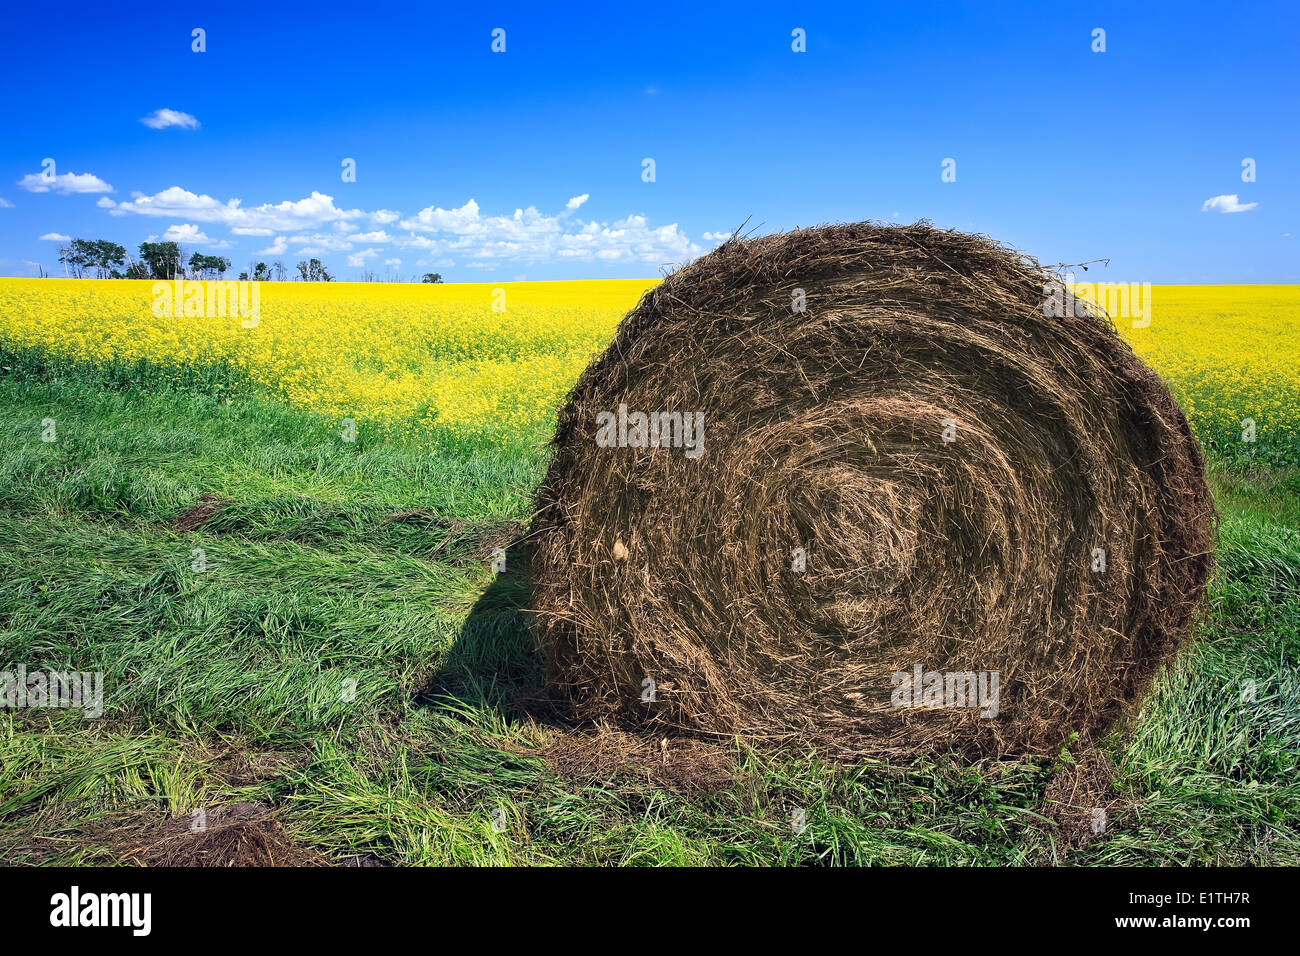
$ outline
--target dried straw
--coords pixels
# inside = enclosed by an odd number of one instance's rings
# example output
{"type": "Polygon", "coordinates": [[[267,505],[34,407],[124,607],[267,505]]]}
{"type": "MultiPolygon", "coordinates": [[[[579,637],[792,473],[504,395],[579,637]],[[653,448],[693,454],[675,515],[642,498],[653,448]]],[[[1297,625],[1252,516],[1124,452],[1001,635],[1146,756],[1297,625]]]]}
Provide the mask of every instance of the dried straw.
{"type": "Polygon", "coordinates": [[[1044,302],[1054,273],[987,238],[933,228],[857,223],[729,242],[651,290],[622,322],[614,342],[581,376],[558,420],[553,464],[539,492],[531,561],[536,629],[555,691],[581,719],[608,718],[627,726],[817,746],[839,755],[950,749],[976,756],[1055,751],[1073,733],[1092,738],[1138,697],[1188,632],[1210,576],[1214,514],[1199,447],[1165,385],[1135,357],[1103,314],[1045,316],[1044,302]],[[681,448],[598,447],[598,414],[631,410],[704,412],[703,452],[693,459],[681,448]],[[926,671],[998,673],[998,716],[976,707],[899,707],[893,698],[897,677],[920,664],[926,671]],[[806,571],[796,571],[795,548],[806,553],[806,571]],[[797,312],[795,289],[804,289],[806,309],[797,312]]]}

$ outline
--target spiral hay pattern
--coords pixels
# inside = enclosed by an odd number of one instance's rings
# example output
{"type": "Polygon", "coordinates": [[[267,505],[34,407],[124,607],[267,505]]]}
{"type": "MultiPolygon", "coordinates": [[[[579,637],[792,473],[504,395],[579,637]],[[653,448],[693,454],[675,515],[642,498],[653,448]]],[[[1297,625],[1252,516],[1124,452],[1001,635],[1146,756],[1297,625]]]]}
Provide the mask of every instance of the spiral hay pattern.
{"type": "Polygon", "coordinates": [[[1188,631],[1210,575],[1213,511],[1199,446],[1163,383],[1137,359],[1106,318],[1086,309],[1048,317],[1043,306],[1054,273],[985,238],[917,225],[897,227],[862,222],[727,243],[649,292],[623,322],[613,343],[584,373],[559,416],[553,464],[539,494],[532,555],[535,625],[554,689],[580,719],[609,718],[625,725],[816,746],[841,754],[951,749],[977,756],[1053,751],[1073,733],[1093,737],[1139,696],[1188,631]],[[702,412],[701,440],[691,454],[689,426],[651,446],[630,417],[633,412],[702,412]]]}

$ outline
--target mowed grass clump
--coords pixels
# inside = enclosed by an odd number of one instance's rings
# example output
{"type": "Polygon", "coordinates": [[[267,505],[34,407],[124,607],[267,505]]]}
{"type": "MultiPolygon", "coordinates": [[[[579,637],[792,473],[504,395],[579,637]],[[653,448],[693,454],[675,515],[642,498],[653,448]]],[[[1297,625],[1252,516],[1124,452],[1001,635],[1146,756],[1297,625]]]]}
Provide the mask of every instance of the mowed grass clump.
{"type": "Polygon", "coordinates": [[[1300,862],[1295,696],[1300,639],[1299,480],[1292,469],[1216,470],[1212,478],[1221,513],[1221,570],[1199,643],[1162,677],[1134,727],[1105,742],[1120,774],[1101,799],[1110,810],[1106,831],[1082,843],[1060,821],[1091,807],[1060,807],[1052,783],[1079,758],[1069,748],[1045,760],[831,764],[809,756],[766,757],[726,741],[702,756],[681,743],[631,742],[534,720],[524,706],[542,677],[525,618],[530,586],[511,547],[505,575],[492,574],[490,554],[528,519],[530,494],[547,465],[543,454],[437,449],[360,427],[356,443],[342,441],[335,420],[261,399],[111,386],[98,379],[50,369],[41,376],[0,376],[0,667],[104,672],[105,715],[90,721],[74,711],[0,710],[0,860],[11,863],[148,863],[162,833],[170,860],[221,863],[220,849],[179,835],[196,811],[256,829],[260,849],[281,859],[373,864],[484,863],[842,865],[1208,862],[1259,864],[1300,862]],[[41,441],[45,418],[56,420],[57,441],[41,441]],[[1258,682],[1253,700],[1241,699],[1246,677],[1258,682]],[[203,549],[207,571],[194,571],[195,549],[203,549]]]}

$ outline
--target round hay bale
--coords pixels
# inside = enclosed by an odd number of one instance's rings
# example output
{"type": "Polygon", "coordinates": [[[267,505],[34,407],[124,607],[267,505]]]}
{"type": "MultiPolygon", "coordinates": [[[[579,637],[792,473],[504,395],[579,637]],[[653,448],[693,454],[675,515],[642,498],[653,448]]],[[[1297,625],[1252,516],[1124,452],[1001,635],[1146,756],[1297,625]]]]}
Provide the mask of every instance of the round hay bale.
{"type": "Polygon", "coordinates": [[[553,687],[579,718],[609,718],[626,725],[819,746],[838,755],[949,749],[976,756],[1056,751],[1074,733],[1091,738],[1137,698],[1189,629],[1209,577],[1214,514],[1199,446],[1166,388],[1119,337],[1108,319],[1064,296],[1054,273],[987,238],[932,228],[858,223],[730,242],[666,279],[629,312],[608,350],[585,371],[559,416],[553,462],[538,495],[531,563],[534,621],[553,687]]]}

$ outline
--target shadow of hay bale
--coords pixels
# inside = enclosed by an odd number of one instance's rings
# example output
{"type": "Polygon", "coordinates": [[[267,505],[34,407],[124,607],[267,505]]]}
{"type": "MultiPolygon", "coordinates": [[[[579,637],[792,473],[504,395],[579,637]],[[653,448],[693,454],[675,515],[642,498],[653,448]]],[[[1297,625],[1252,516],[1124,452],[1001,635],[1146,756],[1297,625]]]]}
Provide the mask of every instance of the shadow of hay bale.
{"type": "Polygon", "coordinates": [[[517,540],[506,546],[506,570],[498,575],[476,601],[437,674],[415,694],[416,703],[437,709],[440,698],[453,698],[464,703],[491,708],[503,718],[544,717],[549,708],[539,696],[543,682],[542,660],[531,633],[527,609],[533,597],[523,542],[517,540]]]}

